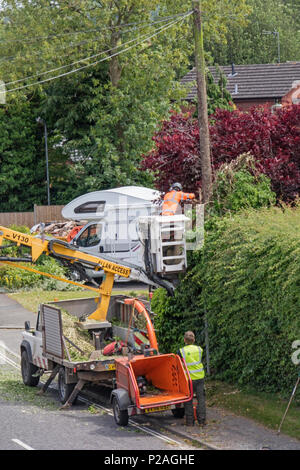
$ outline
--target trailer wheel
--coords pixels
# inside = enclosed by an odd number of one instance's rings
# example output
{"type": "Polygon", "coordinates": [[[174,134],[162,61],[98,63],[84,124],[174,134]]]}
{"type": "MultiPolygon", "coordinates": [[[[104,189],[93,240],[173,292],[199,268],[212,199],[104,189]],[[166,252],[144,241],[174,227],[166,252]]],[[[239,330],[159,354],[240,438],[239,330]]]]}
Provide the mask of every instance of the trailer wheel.
{"type": "Polygon", "coordinates": [[[184,417],[185,413],[185,409],[183,408],[176,408],[171,410],[174,417],[179,419],[184,417]]]}
{"type": "Polygon", "coordinates": [[[38,385],[40,377],[33,377],[33,375],[37,372],[38,368],[38,367],[33,364],[29,361],[28,355],[26,350],[24,350],[21,355],[21,371],[23,383],[28,386],[32,386],[33,387],[38,385]]]}
{"type": "MultiPolygon", "coordinates": [[[[58,388],[60,403],[65,404],[68,399],[73,391],[75,387],[76,383],[67,384],[65,381],[65,370],[62,366],[59,371],[58,378],[58,388]]],[[[76,401],[76,398],[73,403],[73,405],[76,401]]]]}
{"type": "Polygon", "coordinates": [[[117,399],[115,396],[113,399],[112,405],[113,407],[114,418],[117,425],[122,426],[127,426],[129,418],[128,411],[129,410],[121,410],[117,399]]]}

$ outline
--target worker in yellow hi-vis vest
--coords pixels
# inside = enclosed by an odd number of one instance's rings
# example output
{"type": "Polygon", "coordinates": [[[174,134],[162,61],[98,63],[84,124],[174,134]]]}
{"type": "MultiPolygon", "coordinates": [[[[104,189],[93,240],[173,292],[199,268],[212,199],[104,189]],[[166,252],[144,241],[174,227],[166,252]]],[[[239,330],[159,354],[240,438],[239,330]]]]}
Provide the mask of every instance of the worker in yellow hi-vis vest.
{"type": "MultiPolygon", "coordinates": [[[[193,391],[197,398],[197,403],[196,412],[198,424],[202,426],[206,424],[206,408],[205,401],[204,380],[205,374],[202,362],[203,349],[195,344],[195,334],[191,331],[187,331],[184,336],[184,340],[185,346],[178,351],[178,353],[185,362],[192,381],[193,391]]],[[[194,426],[194,420],[193,399],[185,403],[186,426],[194,426]]]]}

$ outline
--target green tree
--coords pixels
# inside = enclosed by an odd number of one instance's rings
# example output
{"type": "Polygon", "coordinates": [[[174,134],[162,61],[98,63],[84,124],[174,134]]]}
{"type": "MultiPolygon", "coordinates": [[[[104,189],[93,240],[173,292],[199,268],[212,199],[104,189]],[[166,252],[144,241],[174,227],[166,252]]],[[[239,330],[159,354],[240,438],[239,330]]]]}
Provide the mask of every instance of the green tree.
{"type": "MultiPolygon", "coordinates": [[[[7,84],[7,105],[14,107],[19,95],[37,101],[36,110],[47,122],[49,134],[49,153],[53,201],[64,203],[72,195],[91,190],[133,183],[150,185],[149,176],[138,170],[141,155],[151,149],[153,133],[167,115],[171,105],[177,110],[184,93],[177,82],[190,67],[190,58],[194,47],[191,25],[188,20],[172,16],[187,12],[191,6],[176,0],[118,0],[93,1],[89,0],[25,1],[6,0],[0,13],[0,76],[7,84]],[[162,32],[157,31],[169,22],[160,20],[169,15],[179,22],[162,32]],[[58,79],[42,82],[61,74],[68,74],[58,79]],[[90,65],[94,65],[69,74],[73,70],[90,65]],[[65,174],[61,171],[69,161],[65,174]],[[72,181],[72,190],[67,186],[72,181]]],[[[223,38],[231,21],[229,13],[234,13],[242,23],[246,11],[245,0],[237,0],[233,6],[229,0],[215,1],[203,1],[203,8],[212,14],[206,34],[223,38]]]]}
{"type": "Polygon", "coordinates": [[[32,210],[32,201],[39,203],[46,202],[45,161],[42,155],[43,150],[38,139],[38,134],[31,103],[24,99],[15,102],[13,107],[1,105],[0,113],[0,211],[32,210]]]}
{"type": "Polygon", "coordinates": [[[282,3],[275,0],[247,0],[248,5],[251,7],[251,12],[247,17],[247,25],[242,25],[234,20],[225,35],[225,41],[220,42],[218,38],[214,39],[206,34],[205,39],[205,46],[213,58],[213,62],[222,65],[226,65],[231,63],[242,64],[272,63],[278,61],[278,49],[277,36],[274,34],[264,34],[264,31],[275,32],[279,32],[280,50],[280,61],[283,62],[290,60],[300,60],[300,35],[298,31],[300,26],[300,8],[293,7],[290,2],[282,3]]]}

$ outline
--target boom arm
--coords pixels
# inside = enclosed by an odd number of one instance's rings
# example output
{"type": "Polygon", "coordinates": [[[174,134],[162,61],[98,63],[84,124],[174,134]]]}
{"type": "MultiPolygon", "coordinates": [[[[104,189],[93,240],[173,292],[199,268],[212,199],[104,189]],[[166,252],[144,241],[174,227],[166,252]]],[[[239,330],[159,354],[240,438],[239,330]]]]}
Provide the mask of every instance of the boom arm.
{"type": "Polygon", "coordinates": [[[31,256],[28,258],[17,259],[19,258],[0,257],[0,263],[12,264],[18,268],[32,271],[45,276],[54,278],[64,282],[70,283],[99,292],[99,298],[96,300],[97,304],[97,309],[87,318],[99,321],[105,321],[108,309],[115,275],[127,278],[131,275],[131,268],[82,252],[67,243],[57,239],[45,240],[26,234],[0,226],[0,249],[5,247],[2,240],[9,240],[18,246],[26,246],[31,248],[31,256]],[[80,284],[51,274],[41,272],[33,268],[15,264],[19,261],[36,262],[42,253],[60,260],[65,264],[77,265],[91,268],[95,270],[103,270],[106,277],[98,289],[80,284]]]}

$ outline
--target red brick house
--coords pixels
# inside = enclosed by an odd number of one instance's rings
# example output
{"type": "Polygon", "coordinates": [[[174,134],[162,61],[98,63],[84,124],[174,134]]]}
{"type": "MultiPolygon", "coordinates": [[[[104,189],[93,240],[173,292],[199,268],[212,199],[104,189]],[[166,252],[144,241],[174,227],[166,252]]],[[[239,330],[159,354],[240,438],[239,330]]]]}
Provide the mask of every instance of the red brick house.
{"type": "MultiPolygon", "coordinates": [[[[221,66],[219,67],[226,77],[227,81],[227,88],[231,95],[234,102],[238,109],[247,110],[253,106],[262,104],[271,107],[275,105],[281,105],[285,106],[292,103],[296,104],[300,104],[300,62],[287,62],[278,64],[264,64],[221,66]]],[[[192,69],[180,82],[188,84],[196,80],[195,69],[192,69]]],[[[196,97],[196,87],[194,83],[187,96],[186,101],[194,101],[196,97]]],[[[217,67],[208,67],[217,82],[219,75],[217,67]]]]}

